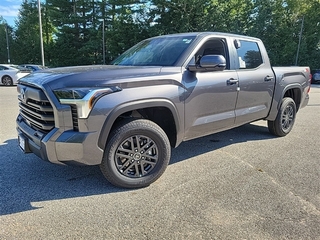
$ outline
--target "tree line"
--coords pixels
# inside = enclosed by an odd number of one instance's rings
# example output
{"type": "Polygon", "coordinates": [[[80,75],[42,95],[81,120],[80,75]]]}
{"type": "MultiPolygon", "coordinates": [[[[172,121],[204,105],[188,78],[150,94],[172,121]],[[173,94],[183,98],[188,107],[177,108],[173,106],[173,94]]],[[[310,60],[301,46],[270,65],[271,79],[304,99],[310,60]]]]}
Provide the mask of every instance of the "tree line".
{"type": "MultiPolygon", "coordinates": [[[[292,65],[308,65],[313,69],[320,68],[320,0],[173,0],[46,0],[41,2],[41,12],[45,65],[52,67],[65,66],[109,63],[128,48],[143,39],[158,35],[183,32],[216,31],[248,35],[262,39],[266,46],[272,64],[285,66],[292,65]]],[[[4,19],[0,16],[0,63],[6,63],[8,59],[7,45],[9,45],[10,62],[16,64],[28,63],[41,64],[40,31],[37,0],[23,0],[18,17],[14,26],[8,26],[4,19]]]]}

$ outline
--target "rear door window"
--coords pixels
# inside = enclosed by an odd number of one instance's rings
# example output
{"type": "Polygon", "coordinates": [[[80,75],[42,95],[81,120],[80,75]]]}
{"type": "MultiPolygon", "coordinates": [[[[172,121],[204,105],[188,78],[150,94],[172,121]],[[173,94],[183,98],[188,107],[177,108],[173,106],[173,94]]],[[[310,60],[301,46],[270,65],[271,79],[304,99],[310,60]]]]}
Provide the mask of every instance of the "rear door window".
{"type": "Polygon", "coordinates": [[[242,69],[253,69],[259,67],[263,62],[260,50],[258,44],[255,42],[240,40],[240,48],[237,49],[238,58],[239,62],[239,68],[242,69]]]}

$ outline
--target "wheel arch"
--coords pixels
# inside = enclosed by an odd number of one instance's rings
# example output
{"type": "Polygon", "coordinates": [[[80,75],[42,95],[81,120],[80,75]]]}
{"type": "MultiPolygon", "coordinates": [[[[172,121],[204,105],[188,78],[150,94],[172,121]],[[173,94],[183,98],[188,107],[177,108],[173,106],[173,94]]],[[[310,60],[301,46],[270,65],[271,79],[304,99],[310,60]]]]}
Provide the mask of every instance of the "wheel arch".
{"type": "Polygon", "coordinates": [[[7,74],[6,74],[2,76],[1,81],[2,82],[4,81],[2,80],[6,77],[9,77],[13,82],[13,80],[12,76],[11,76],[7,74]]]}
{"type": "Polygon", "coordinates": [[[291,84],[281,89],[279,85],[275,87],[279,87],[275,93],[273,97],[272,105],[268,116],[265,120],[275,120],[277,116],[279,110],[281,106],[282,100],[283,98],[288,97],[292,98],[296,105],[297,113],[300,108],[302,101],[303,90],[301,85],[299,84],[291,84]]]}
{"type": "MultiPolygon", "coordinates": [[[[299,110],[301,103],[302,93],[303,91],[300,85],[291,85],[284,89],[282,99],[286,97],[288,97],[292,98],[296,105],[297,112],[299,110]]],[[[281,100],[280,103],[281,105],[281,100]]],[[[279,105],[278,107],[280,107],[279,105]]]]}
{"type": "Polygon", "coordinates": [[[106,118],[100,133],[98,144],[101,149],[104,149],[108,139],[111,131],[116,124],[121,120],[125,118],[141,118],[148,119],[154,122],[160,126],[168,136],[171,146],[174,147],[178,145],[181,141],[179,137],[178,137],[181,130],[180,122],[177,110],[173,103],[168,100],[164,99],[141,100],[132,102],[129,102],[116,106],[106,118]],[[153,112],[157,110],[161,112],[161,116],[157,116],[160,114],[153,112]]]}

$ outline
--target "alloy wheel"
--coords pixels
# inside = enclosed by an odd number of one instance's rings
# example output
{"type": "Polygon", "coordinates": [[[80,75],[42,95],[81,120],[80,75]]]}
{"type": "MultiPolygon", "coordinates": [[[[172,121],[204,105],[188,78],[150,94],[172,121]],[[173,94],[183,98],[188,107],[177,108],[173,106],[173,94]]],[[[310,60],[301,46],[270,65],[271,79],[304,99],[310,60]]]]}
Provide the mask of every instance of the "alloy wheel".
{"type": "Polygon", "coordinates": [[[158,161],[158,148],[155,142],[150,138],[146,136],[140,135],[136,135],[128,138],[123,141],[116,150],[115,159],[114,159],[116,167],[119,172],[125,176],[132,178],[137,178],[142,177],[150,173],[157,163],[158,161]]]}

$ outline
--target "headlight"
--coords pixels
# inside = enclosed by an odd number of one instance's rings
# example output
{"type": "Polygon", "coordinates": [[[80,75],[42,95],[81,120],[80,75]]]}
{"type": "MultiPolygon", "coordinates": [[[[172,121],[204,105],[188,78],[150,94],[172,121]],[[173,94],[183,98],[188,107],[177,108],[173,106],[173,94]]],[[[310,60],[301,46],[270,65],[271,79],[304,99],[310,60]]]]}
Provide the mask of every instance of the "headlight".
{"type": "Polygon", "coordinates": [[[79,119],[80,118],[87,118],[93,106],[97,100],[103,96],[114,92],[121,91],[121,88],[117,87],[108,87],[106,88],[99,89],[87,88],[81,88],[75,89],[67,88],[54,90],[54,93],[56,97],[57,97],[61,104],[74,105],[76,106],[79,119]]]}

